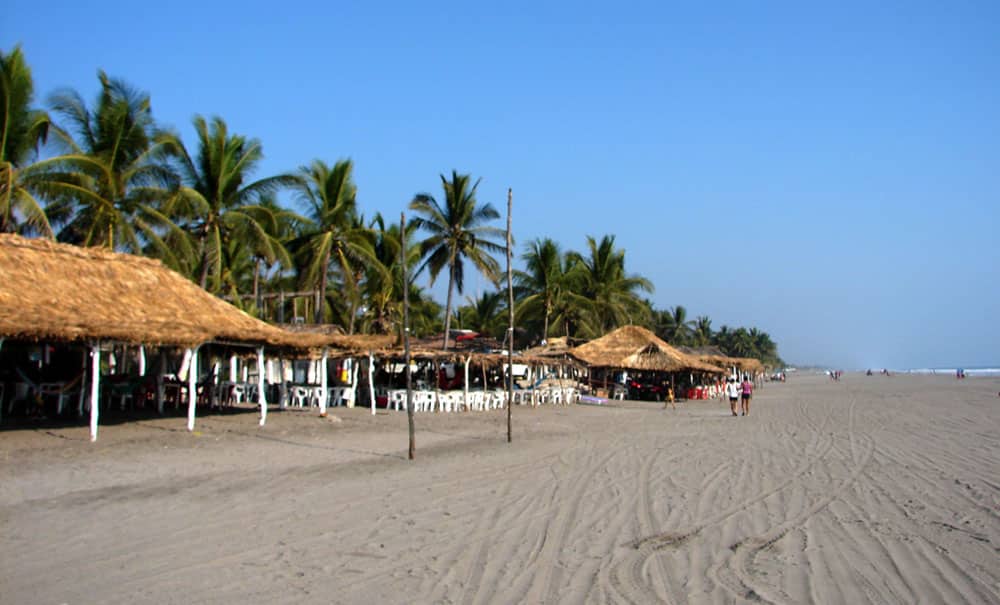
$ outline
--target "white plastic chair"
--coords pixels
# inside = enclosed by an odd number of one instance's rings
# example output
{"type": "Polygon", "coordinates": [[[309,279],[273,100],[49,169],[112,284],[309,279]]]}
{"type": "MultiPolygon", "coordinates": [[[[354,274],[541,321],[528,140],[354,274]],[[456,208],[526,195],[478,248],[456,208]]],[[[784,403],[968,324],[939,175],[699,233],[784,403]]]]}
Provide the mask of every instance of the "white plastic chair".
{"type": "Polygon", "coordinates": [[[310,394],[310,389],[300,386],[296,386],[292,388],[291,394],[291,398],[294,404],[298,407],[305,407],[308,405],[310,394]]]}

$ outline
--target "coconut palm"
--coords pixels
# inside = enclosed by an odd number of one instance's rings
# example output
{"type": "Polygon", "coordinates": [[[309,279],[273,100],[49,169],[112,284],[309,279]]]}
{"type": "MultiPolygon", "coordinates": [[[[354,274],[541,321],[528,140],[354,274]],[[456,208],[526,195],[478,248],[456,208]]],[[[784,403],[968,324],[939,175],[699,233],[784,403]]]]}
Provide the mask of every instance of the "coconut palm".
{"type": "MultiPolygon", "coordinates": [[[[370,225],[373,236],[373,253],[377,262],[366,265],[363,283],[363,297],[367,307],[361,318],[363,331],[384,334],[394,333],[402,324],[403,309],[402,268],[399,249],[401,242],[399,223],[391,223],[387,225],[381,214],[377,213],[370,225]]],[[[407,237],[406,266],[416,266],[420,259],[420,244],[407,237]]],[[[412,299],[414,290],[414,272],[410,272],[409,276],[412,299]]],[[[412,225],[406,229],[411,231],[412,225]]]]}
{"type": "MultiPolygon", "coordinates": [[[[355,312],[359,305],[359,282],[365,266],[377,267],[379,263],[373,248],[374,238],[372,231],[365,226],[357,210],[357,189],[352,179],[353,163],[349,160],[338,161],[332,167],[320,160],[315,160],[311,165],[300,170],[301,179],[297,188],[306,210],[305,215],[310,220],[301,236],[295,240],[294,246],[299,250],[305,260],[303,279],[316,287],[325,300],[332,262],[346,290],[341,290],[346,301],[348,333],[354,332],[355,312]]],[[[321,323],[323,318],[323,305],[315,311],[315,323],[321,323]]]]}
{"type": "Polygon", "coordinates": [[[711,324],[711,320],[706,316],[700,316],[695,319],[692,337],[692,344],[697,347],[705,346],[711,343],[713,334],[711,324]]]}
{"type": "Polygon", "coordinates": [[[458,314],[461,327],[479,333],[495,337],[503,333],[506,322],[506,295],[498,290],[482,293],[478,298],[466,297],[467,305],[459,308],[458,314]]]}
{"type": "Polygon", "coordinates": [[[464,264],[467,259],[490,281],[496,281],[500,271],[498,261],[491,255],[505,252],[505,247],[497,241],[505,236],[505,231],[485,224],[501,215],[490,203],[479,205],[476,199],[476,190],[480,181],[472,183],[470,175],[460,175],[454,170],[450,181],[444,175],[440,176],[444,193],[443,206],[428,194],[417,194],[409,206],[416,212],[415,226],[428,232],[429,236],[421,242],[421,256],[426,259],[423,266],[430,270],[431,285],[443,269],[448,269],[448,287],[446,303],[443,349],[448,348],[452,309],[453,292],[464,293],[464,264]]]}
{"type": "Polygon", "coordinates": [[[259,315],[262,311],[263,303],[261,285],[263,279],[268,272],[272,274],[295,267],[288,254],[286,244],[301,232],[308,220],[278,204],[274,196],[268,195],[262,197],[257,205],[244,207],[244,211],[261,225],[274,244],[274,249],[280,254],[275,258],[270,258],[259,248],[251,250],[253,279],[251,290],[255,302],[252,311],[259,315]]]}
{"type": "Polygon", "coordinates": [[[693,322],[687,319],[687,313],[686,308],[681,305],[676,305],[660,316],[661,324],[658,329],[658,335],[664,340],[671,344],[679,346],[689,344],[693,330],[693,322]]]}
{"type": "Polygon", "coordinates": [[[289,261],[287,253],[261,220],[271,212],[260,202],[281,188],[294,186],[299,181],[291,175],[272,176],[248,183],[249,178],[264,156],[259,140],[229,133],[224,121],[216,116],[209,124],[202,116],[196,116],[193,121],[198,143],[198,154],[193,158],[177,135],[171,135],[167,141],[170,153],[178,164],[183,183],[167,205],[168,212],[177,216],[197,243],[196,259],[189,274],[196,276],[202,288],[216,293],[221,288],[224,265],[224,250],[228,240],[238,239],[253,256],[258,256],[270,262],[289,261]]]}
{"type": "Polygon", "coordinates": [[[36,163],[32,168],[33,176],[44,176],[44,182],[34,185],[50,202],[47,211],[51,221],[65,224],[58,235],[61,240],[86,246],[97,246],[159,256],[171,266],[178,265],[178,255],[188,251],[181,238],[169,245],[165,238],[178,236],[179,230],[158,208],[177,185],[177,175],[164,163],[167,135],[155,129],[149,95],[135,90],[123,81],[109,78],[102,70],[98,75],[102,87],[92,111],[75,91],[60,91],[49,99],[53,110],[69,122],[77,138],[61,137],[61,143],[67,153],[36,163]]]}
{"type": "Polygon", "coordinates": [[[525,271],[515,271],[515,294],[519,301],[517,311],[520,316],[542,316],[542,340],[548,340],[550,320],[555,310],[560,304],[560,300],[567,288],[564,256],[558,243],[549,238],[535,240],[530,244],[527,251],[522,257],[525,264],[525,271]]]}
{"type": "Polygon", "coordinates": [[[581,329],[586,337],[597,337],[619,326],[631,323],[645,323],[646,307],[637,292],[651,292],[655,289],[650,281],[638,275],[627,275],[625,268],[625,251],[616,248],[614,236],[606,235],[599,241],[588,235],[588,256],[574,252],[569,254],[575,266],[568,279],[575,283],[575,292],[570,296],[586,311],[581,329]]]}
{"type": "Polygon", "coordinates": [[[45,142],[51,123],[47,113],[32,107],[34,89],[32,75],[20,48],[16,46],[10,53],[0,52],[0,232],[10,232],[18,229],[18,223],[22,222],[21,228],[38,232],[48,237],[52,236],[51,226],[39,200],[32,194],[30,182],[26,181],[25,169],[40,146],[45,142]]]}

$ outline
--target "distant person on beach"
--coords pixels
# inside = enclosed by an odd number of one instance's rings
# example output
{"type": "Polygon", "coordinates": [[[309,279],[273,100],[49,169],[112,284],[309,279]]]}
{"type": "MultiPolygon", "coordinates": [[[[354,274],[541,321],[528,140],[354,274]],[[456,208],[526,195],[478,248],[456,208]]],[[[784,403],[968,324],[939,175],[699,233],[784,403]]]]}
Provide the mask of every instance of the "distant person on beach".
{"type": "Polygon", "coordinates": [[[666,390],[664,409],[666,409],[668,405],[673,407],[676,411],[675,396],[674,391],[672,386],[667,385],[666,390]]]}
{"type": "Polygon", "coordinates": [[[753,390],[753,385],[748,376],[745,376],[741,386],[742,411],[742,415],[745,416],[749,414],[750,402],[753,390]]]}
{"type": "Polygon", "coordinates": [[[730,402],[732,414],[733,416],[737,416],[737,403],[740,393],[739,385],[737,385],[735,377],[730,377],[727,382],[725,390],[730,402]]]}

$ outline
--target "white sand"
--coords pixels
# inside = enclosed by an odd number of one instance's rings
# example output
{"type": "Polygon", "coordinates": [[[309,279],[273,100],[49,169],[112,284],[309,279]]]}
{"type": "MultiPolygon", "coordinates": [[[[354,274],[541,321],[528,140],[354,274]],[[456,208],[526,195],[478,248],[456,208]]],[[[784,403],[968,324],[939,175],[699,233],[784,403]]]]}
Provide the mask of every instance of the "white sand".
{"type": "Polygon", "coordinates": [[[186,433],[182,417],[103,426],[98,444],[88,443],[86,428],[0,432],[0,603],[562,603],[653,602],[996,603],[1000,601],[1000,385],[997,379],[848,375],[838,384],[817,376],[794,376],[791,383],[768,385],[755,399],[751,417],[734,419],[721,401],[682,403],[676,412],[637,402],[614,407],[515,408],[515,443],[505,443],[505,412],[418,415],[418,461],[406,461],[406,414],[336,409],[340,424],[300,412],[272,413],[264,430],[256,427],[254,413],[200,418],[197,435],[186,433]]]}

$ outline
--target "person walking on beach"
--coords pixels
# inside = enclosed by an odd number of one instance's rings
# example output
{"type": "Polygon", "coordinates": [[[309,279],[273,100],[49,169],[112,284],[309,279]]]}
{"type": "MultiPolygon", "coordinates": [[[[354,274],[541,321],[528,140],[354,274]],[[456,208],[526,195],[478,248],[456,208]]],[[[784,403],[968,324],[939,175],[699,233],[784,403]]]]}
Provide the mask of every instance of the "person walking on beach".
{"type": "Polygon", "coordinates": [[[672,406],[675,411],[676,409],[675,397],[673,387],[668,384],[666,386],[666,391],[664,399],[664,408],[662,409],[667,409],[668,406],[672,406]]]}
{"type": "Polygon", "coordinates": [[[745,416],[749,414],[750,402],[752,395],[753,385],[748,376],[745,376],[741,386],[742,404],[742,415],[745,416]]]}
{"type": "Polygon", "coordinates": [[[733,416],[737,416],[737,403],[740,393],[739,385],[737,385],[735,377],[730,377],[727,382],[725,390],[730,402],[732,414],[733,416]]]}

